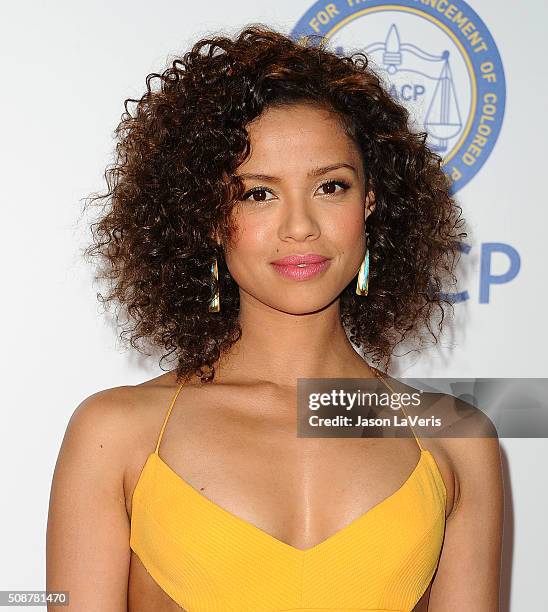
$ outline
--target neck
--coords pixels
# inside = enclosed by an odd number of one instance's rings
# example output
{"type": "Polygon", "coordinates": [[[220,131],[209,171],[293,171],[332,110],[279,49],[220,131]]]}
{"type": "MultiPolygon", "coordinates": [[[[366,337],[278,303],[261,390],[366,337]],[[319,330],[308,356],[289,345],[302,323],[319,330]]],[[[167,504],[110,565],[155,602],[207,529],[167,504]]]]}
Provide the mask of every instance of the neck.
{"type": "Polygon", "coordinates": [[[277,310],[251,299],[241,299],[239,319],[242,330],[242,337],[221,359],[216,367],[220,378],[229,377],[250,380],[267,380],[281,386],[296,386],[298,378],[317,378],[372,377],[373,373],[364,360],[356,351],[348,339],[340,320],[340,303],[338,299],[319,311],[300,315],[290,314],[277,310]]]}

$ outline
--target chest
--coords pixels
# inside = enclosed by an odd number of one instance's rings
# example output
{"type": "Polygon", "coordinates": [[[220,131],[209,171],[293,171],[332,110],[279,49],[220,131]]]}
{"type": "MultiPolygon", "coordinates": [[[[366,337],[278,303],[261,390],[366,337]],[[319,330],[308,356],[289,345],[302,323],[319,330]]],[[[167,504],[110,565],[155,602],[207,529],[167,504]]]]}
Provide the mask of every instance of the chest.
{"type": "Polygon", "coordinates": [[[296,438],[294,431],[272,423],[267,427],[232,418],[229,413],[213,422],[198,416],[174,422],[162,445],[161,454],[151,453],[135,475],[130,502],[132,563],[129,592],[146,591],[138,597],[169,597],[163,603],[193,610],[318,610],[334,602],[343,609],[408,609],[427,588],[440,551],[445,521],[445,488],[431,456],[419,451],[414,440],[320,439],[296,438]]]}
{"type": "MultiPolygon", "coordinates": [[[[212,502],[276,537],[301,549],[313,546],[387,498],[407,480],[419,462],[420,453],[414,439],[316,438],[297,438],[293,423],[264,419],[244,419],[230,411],[217,410],[215,415],[189,406],[171,417],[158,454],[161,459],[161,468],[169,467],[169,475],[178,477],[212,502]]],[[[148,454],[140,451],[129,471],[126,505],[130,517],[133,494],[148,454]]]]}

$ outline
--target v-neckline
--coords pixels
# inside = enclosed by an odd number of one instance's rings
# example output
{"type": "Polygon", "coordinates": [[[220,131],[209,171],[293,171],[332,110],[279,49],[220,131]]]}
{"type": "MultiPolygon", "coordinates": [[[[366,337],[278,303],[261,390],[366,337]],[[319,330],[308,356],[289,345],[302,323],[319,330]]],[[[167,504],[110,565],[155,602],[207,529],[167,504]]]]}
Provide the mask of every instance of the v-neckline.
{"type": "Polygon", "coordinates": [[[382,507],[397,498],[410,485],[422,466],[426,455],[431,453],[426,449],[420,449],[420,456],[418,461],[409,476],[395,491],[328,537],[313,546],[303,549],[296,547],[281,540],[270,534],[259,527],[221,506],[203,494],[178,474],[154,451],[149,455],[148,459],[154,457],[160,466],[164,469],[191,494],[227,518],[243,527],[255,535],[297,556],[309,555],[324,547],[332,544],[370,517],[373,511],[377,511],[382,507]]]}

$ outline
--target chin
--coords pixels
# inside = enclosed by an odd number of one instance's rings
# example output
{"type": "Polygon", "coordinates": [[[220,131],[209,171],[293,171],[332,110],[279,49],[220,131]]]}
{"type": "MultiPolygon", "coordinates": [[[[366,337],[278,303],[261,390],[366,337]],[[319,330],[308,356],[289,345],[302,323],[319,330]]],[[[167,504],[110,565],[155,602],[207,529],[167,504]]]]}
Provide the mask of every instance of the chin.
{"type": "Polygon", "coordinates": [[[304,296],[300,297],[296,296],[292,299],[282,300],[274,300],[268,303],[270,306],[275,309],[288,314],[300,315],[311,314],[322,310],[329,307],[332,303],[334,299],[313,299],[309,296],[304,296]]]}

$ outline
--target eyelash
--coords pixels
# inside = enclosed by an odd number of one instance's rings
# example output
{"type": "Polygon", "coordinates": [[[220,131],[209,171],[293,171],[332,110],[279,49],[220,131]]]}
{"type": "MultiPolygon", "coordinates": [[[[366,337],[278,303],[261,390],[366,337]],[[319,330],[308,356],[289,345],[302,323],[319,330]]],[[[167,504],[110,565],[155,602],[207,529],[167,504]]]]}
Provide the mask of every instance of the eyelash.
{"type": "MultiPolygon", "coordinates": [[[[244,194],[241,201],[248,201],[248,198],[255,193],[260,192],[265,192],[272,193],[267,187],[262,186],[258,186],[251,189],[244,194]]],[[[345,181],[332,179],[324,182],[317,187],[320,188],[327,185],[335,184],[342,187],[344,192],[351,186],[345,181]]],[[[323,194],[329,196],[333,196],[337,195],[337,192],[330,194],[323,194]]],[[[262,201],[254,201],[257,203],[266,202],[269,200],[264,200],[262,201]]]]}

